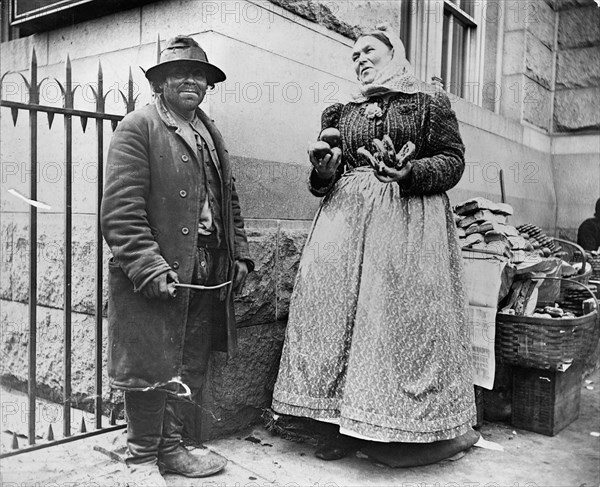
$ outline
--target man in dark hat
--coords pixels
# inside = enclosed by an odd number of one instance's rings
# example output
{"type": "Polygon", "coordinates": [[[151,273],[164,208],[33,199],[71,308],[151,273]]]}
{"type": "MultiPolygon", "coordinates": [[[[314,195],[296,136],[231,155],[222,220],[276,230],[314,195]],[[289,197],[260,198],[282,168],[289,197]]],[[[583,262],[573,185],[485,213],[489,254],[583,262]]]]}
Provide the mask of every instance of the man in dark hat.
{"type": "Polygon", "coordinates": [[[578,234],[577,243],[584,249],[590,251],[598,251],[600,247],[600,199],[597,199],[595,207],[595,216],[586,220],[581,224],[578,230],[578,234]]]}
{"type": "Polygon", "coordinates": [[[157,65],[147,70],[146,75],[156,95],[154,103],[128,114],[113,134],[107,160],[107,174],[101,211],[102,232],[114,255],[109,264],[109,350],[108,369],[111,386],[125,391],[128,455],[126,462],[138,485],[165,485],[160,472],[171,472],[190,477],[202,477],[214,474],[224,468],[227,460],[207,450],[200,450],[204,455],[191,454],[181,443],[183,427],[194,414],[194,404],[198,405],[211,350],[223,351],[233,356],[236,348],[236,332],[233,308],[233,294],[241,289],[247,275],[253,268],[228,155],[222,136],[212,121],[199,107],[209,86],[225,80],[225,74],[211,63],[196,41],[189,37],[178,36],[169,41],[157,65]]]}

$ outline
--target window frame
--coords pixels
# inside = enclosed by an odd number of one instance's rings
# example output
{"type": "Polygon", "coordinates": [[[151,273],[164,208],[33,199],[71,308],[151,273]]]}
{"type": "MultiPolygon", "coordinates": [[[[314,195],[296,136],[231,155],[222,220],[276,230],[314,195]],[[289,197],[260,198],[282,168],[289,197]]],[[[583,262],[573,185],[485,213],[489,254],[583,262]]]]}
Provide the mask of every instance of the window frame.
{"type": "MultiPolygon", "coordinates": [[[[450,0],[424,0],[416,3],[416,20],[413,25],[413,32],[417,38],[413,44],[414,50],[413,54],[415,75],[424,81],[429,82],[435,79],[443,80],[446,91],[450,93],[447,73],[442,73],[442,60],[452,48],[452,41],[450,37],[445,54],[442,50],[443,41],[444,14],[448,11],[451,19],[455,18],[468,27],[465,34],[469,38],[466,42],[466,53],[463,69],[462,98],[481,107],[483,90],[482,82],[483,78],[483,55],[485,51],[485,27],[484,14],[486,6],[486,0],[473,0],[473,15],[470,15],[450,0]]],[[[451,72],[452,63],[446,63],[451,72]]]]}
{"type": "Polygon", "coordinates": [[[2,43],[11,41],[20,37],[18,28],[11,25],[12,14],[13,10],[13,0],[2,0],[0,3],[0,24],[1,22],[0,30],[1,32],[0,37],[0,41],[2,43]]]}
{"type": "Polygon", "coordinates": [[[400,13],[400,17],[399,17],[401,28],[405,24],[407,32],[405,37],[401,32],[398,33],[400,38],[403,43],[407,60],[412,64],[415,58],[416,50],[415,51],[416,40],[417,18],[416,14],[417,10],[418,0],[401,0],[400,13]]]}

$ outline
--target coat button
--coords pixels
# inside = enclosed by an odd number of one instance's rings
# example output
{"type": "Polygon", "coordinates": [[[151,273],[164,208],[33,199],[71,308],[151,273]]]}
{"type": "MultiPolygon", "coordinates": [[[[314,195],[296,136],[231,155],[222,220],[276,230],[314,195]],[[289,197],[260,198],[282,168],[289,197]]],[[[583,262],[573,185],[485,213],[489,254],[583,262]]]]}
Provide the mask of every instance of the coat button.
{"type": "Polygon", "coordinates": [[[181,158],[183,162],[187,162],[189,161],[189,157],[185,154],[184,153],[181,157],[181,158]]]}
{"type": "Polygon", "coordinates": [[[187,196],[187,192],[184,190],[180,190],[179,195],[181,196],[179,197],[185,198],[187,196]]]}
{"type": "Polygon", "coordinates": [[[182,234],[184,235],[188,235],[189,233],[189,229],[187,227],[183,227],[181,230],[182,234]]]}
{"type": "Polygon", "coordinates": [[[180,265],[178,261],[174,261],[172,265],[172,268],[176,270],[177,269],[181,266],[180,265]]]}

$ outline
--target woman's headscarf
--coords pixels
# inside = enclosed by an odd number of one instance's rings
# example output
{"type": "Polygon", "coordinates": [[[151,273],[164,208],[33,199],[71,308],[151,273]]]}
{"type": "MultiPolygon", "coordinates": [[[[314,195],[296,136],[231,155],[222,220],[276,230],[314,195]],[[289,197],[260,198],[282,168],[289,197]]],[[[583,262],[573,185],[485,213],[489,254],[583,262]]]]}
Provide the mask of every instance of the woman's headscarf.
{"type": "Polygon", "coordinates": [[[371,36],[380,37],[382,34],[389,42],[393,49],[393,56],[389,63],[377,72],[376,76],[372,83],[367,83],[360,82],[357,90],[353,93],[351,102],[357,103],[361,103],[368,100],[371,96],[380,95],[391,92],[414,93],[419,91],[420,82],[414,77],[412,66],[406,58],[405,49],[403,44],[399,37],[395,34],[387,24],[382,24],[377,26],[373,29],[362,33],[360,37],[371,36]]]}

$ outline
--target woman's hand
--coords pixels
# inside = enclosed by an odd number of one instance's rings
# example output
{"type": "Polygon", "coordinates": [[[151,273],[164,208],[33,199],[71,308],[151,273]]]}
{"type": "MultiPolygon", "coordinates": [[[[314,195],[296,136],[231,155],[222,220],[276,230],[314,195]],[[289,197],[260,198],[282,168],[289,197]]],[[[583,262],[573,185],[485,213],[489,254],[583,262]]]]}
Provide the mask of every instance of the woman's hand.
{"type": "Polygon", "coordinates": [[[405,182],[410,179],[412,169],[412,165],[407,160],[413,153],[416,147],[409,141],[397,154],[389,136],[385,135],[382,140],[374,139],[372,144],[375,149],[374,155],[363,147],[358,150],[359,155],[363,156],[375,168],[375,175],[379,181],[387,183],[396,182],[405,182]]]}
{"type": "Polygon", "coordinates": [[[406,182],[410,179],[412,170],[412,166],[410,162],[407,162],[401,169],[397,169],[386,166],[383,166],[380,171],[376,171],[375,175],[378,180],[385,183],[399,182],[406,182]]]}
{"type": "Polygon", "coordinates": [[[341,162],[342,150],[338,147],[331,148],[329,153],[318,159],[315,150],[319,145],[324,144],[321,142],[311,143],[308,148],[309,159],[316,171],[319,177],[325,180],[330,179],[335,175],[337,169],[341,162]]]}

